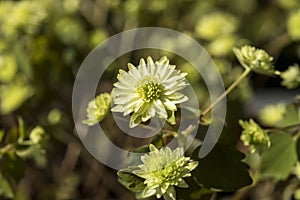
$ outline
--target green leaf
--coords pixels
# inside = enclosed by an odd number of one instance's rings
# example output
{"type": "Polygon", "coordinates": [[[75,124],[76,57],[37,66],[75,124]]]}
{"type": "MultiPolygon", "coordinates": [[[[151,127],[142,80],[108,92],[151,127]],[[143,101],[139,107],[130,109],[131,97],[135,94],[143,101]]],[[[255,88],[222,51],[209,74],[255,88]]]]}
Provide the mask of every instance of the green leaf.
{"type": "Polygon", "coordinates": [[[15,197],[14,196],[13,190],[11,186],[7,180],[7,178],[6,180],[0,172],[0,197],[3,197],[11,199],[15,197]]]}
{"type": "Polygon", "coordinates": [[[229,192],[243,187],[251,184],[252,180],[249,174],[248,169],[249,168],[247,164],[241,161],[245,156],[240,152],[228,146],[222,145],[224,144],[217,143],[210,153],[205,157],[201,159],[198,158],[199,148],[196,149],[193,154],[193,158],[199,161],[198,167],[194,170],[193,175],[198,183],[198,184],[207,188],[215,189],[229,192]]]}
{"type": "Polygon", "coordinates": [[[141,160],[140,158],[141,154],[145,154],[149,152],[150,150],[149,151],[149,147],[148,145],[144,145],[142,146],[137,148],[129,152],[128,151],[128,156],[127,156],[129,164],[130,165],[132,166],[136,165],[141,164],[141,160]]]}
{"type": "Polygon", "coordinates": [[[19,129],[17,127],[13,127],[13,128],[9,130],[6,137],[5,138],[5,142],[6,144],[13,143],[17,141],[19,137],[19,129]]]}
{"type": "Polygon", "coordinates": [[[137,153],[149,153],[150,152],[149,145],[145,145],[141,146],[133,150],[132,152],[137,153]]]}
{"type": "Polygon", "coordinates": [[[278,132],[270,134],[271,146],[263,155],[261,165],[261,172],[263,177],[271,177],[278,180],[283,180],[287,178],[293,167],[297,159],[296,148],[295,142],[289,134],[284,132],[278,132]]]}
{"type": "Polygon", "coordinates": [[[297,154],[298,161],[300,161],[300,138],[299,136],[296,142],[296,146],[297,154]]]}
{"type": "Polygon", "coordinates": [[[24,120],[23,121],[22,117],[18,117],[19,131],[19,137],[22,142],[26,137],[26,134],[24,120]]]}
{"type": "Polygon", "coordinates": [[[180,188],[176,187],[176,196],[177,200],[200,200],[198,199],[205,200],[210,200],[213,193],[211,190],[201,187],[194,181],[192,177],[190,177],[185,179],[186,183],[190,186],[187,188],[180,188]]]}
{"type": "Polygon", "coordinates": [[[45,154],[45,150],[41,148],[41,146],[37,144],[30,144],[32,145],[25,147],[27,148],[18,148],[17,153],[17,155],[21,157],[23,159],[33,159],[37,167],[43,168],[46,167],[47,163],[47,160],[45,154]]]}
{"type": "Polygon", "coordinates": [[[9,151],[3,155],[1,161],[0,170],[8,176],[12,178],[17,182],[18,181],[24,176],[25,164],[23,160],[13,151],[9,151]]]}
{"type": "Polygon", "coordinates": [[[26,45],[24,40],[20,40],[15,44],[14,49],[14,51],[15,57],[21,72],[22,72],[23,75],[30,80],[31,79],[33,74],[32,69],[32,67],[30,63],[29,56],[25,53],[24,49],[26,45]]]}
{"type": "Polygon", "coordinates": [[[299,109],[297,105],[291,104],[286,107],[286,110],[282,118],[282,120],[277,123],[277,127],[284,127],[294,125],[300,123],[299,109]]]}
{"type": "Polygon", "coordinates": [[[175,125],[176,124],[176,120],[174,111],[171,111],[167,110],[168,117],[167,118],[167,123],[168,121],[171,125],[175,125]]]}
{"type": "MultiPolygon", "coordinates": [[[[166,142],[167,142],[165,137],[163,137],[163,132],[162,134],[161,132],[157,134],[151,138],[151,142],[150,143],[159,148],[163,147],[164,145],[165,147],[166,142]]],[[[148,151],[149,153],[149,150],[148,151]]]]}
{"type": "Polygon", "coordinates": [[[33,88],[28,84],[23,81],[18,81],[6,85],[2,85],[0,88],[0,112],[3,114],[8,114],[14,111],[22,105],[27,99],[33,95],[33,88]]]}
{"type": "Polygon", "coordinates": [[[2,141],[5,135],[5,132],[2,130],[0,130],[0,143],[2,141]]]}
{"type": "Polygon", "coordinates": [[[143,191],[146,186],[144,183],[144,179],[141,178],[131,173],[131,170],[127,169],[123,169],[125,170],[121,170],[117,173],[119,177],[118,180],[120,183],[128,189],[134,192],[139,192],[143,191]]]}
{"type": "Polygon", "coordinates": [[[15,76],[17,72],[17,65],[15,57],[15,55],[11,54],[1,54],[0,61],[0,71],[1,69],[0,77],[0,81],[3,82],[7,83],[11,81],[12,81],[15,76]]]}

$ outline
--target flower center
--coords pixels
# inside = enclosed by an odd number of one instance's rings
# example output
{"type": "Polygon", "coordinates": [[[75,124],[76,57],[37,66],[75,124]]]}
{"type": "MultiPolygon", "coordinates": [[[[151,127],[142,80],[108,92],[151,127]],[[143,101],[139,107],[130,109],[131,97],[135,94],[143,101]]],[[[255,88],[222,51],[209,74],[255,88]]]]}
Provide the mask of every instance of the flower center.
{"type": "Polygon", "coordinates": [[[146,81],[142,86],[138,88],[138,92],[140,96],[141,97],[142,97],[144,101],[149,102],[159,99],[161,95],[162,91],[161,85],[159,83],[152,81],[146,81]]]}

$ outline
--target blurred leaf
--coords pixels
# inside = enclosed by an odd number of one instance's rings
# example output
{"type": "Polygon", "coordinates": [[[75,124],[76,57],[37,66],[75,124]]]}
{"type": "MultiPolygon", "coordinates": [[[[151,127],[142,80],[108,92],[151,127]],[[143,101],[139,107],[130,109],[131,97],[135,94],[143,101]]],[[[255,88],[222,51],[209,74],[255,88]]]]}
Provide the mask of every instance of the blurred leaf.
{"type": "Polygon", "coordinates": [[[40,147],[40,146],[36,144],[33,144],[25,148],[19,148],[17,151],[17,155],[24,159],[33,159],[37,167],[43,168],[46,167],[47,163],[47,160],[45,154],[45,150],[40,147]]]}
{"type": "Polygon", "coordinates": [[[149,145],[144,145],[142,146],[137,148],[132,151],[132,152],[137,153],[146,153],[150,152],[149,145]]]}
{"type": "Polygon", "coordinates": [[[284,127],[294,125],[300,123],[299,114],[299,109],[296,105],[292,104],[287,106],[284,114],[282,118],[277,124],[278,127],[284,127]]]}
{"type": "Polygon", "coordinates": [[[21,140],[22,142],[26,137],[25,126],[24,121],[21,117],[18,117],[19,131],[19,137],[21,140]]]}
{"type": "Polygon", "coordinates": [[[27,80],[31,80],[33,72],[32,73],[32,68],[30,62],[28,54],[25,50],[26,46],[25,48],[26,43],[25,45],[26,40],[19,40],[19,42],[15,44],[14,49],[14,53],[16,57],[16,60],[18,64],[20,71],[27,79],[27,80]]]}
{"type": "Polygon", "coordinates": [[[23,82],[16,82],[8,85],[4,85],[0,86],[0,112],[3,114],[8,114],[14,111],[22,105],[24,101],[26,101],[33,93],[33,88],[29,85],[23,82]]]}
{"type": "Polygon", "coordinates": [[[234,149],[219,143],[217,143],[211,152],[205,157],[201,159],[198,158],[200,147],[195,150],[193,154],[193,159],[199,161],[199,166],[195,169],[193,174],[195,177],[198,184],[207,188],[215,189],[229,192],[243,187],[251,184],[252,180],[249,174],[248,169],[248,165],[240,161],[246,156],[240,152],[234,149]]]}
{"type": "Polygon", "coordinates": [[[17,141],[19,137],[19,129],[16,127],[14,127],[8,131],[7,134],[6,139],[5,137],[5,142],[6,144],[11,143],[13,143],[17,141]]]}
{"type": "MultiPolygon", "coordinates": [[[[204,188],[200,188],[202,189],[198,189],[198,190],[191,193],[190,196],[191,199],[200,200],[198,199],[205,200],[210,200],[212,196],[213,192],[211,190],[204,188]]],[[[187,199],[185,198],[181,198],[185,200],[187,199]]]]}
{"type": "Polygon", "coordinates": [[[14,196],[13,190],[11,186],[7,180],[3,177],[1,173],[0,174],[0,197],[3,197],[11,199],[15,197],[14,196]]]}
{"type": "Polygon", "coordinates": [[[123,169],[125,170],[121,170],[117,173],[119,177],[118,180],[120,183],[128,189],[134,192],[139,192],[143,191],[143,189],[147,186],[144,183],[144,179],[141,178],[131,173],[131,170],[127,169],[123,169]]]}
{"type": "Polygon", "coordinates": [[[134,151],[128,153],[128,160],[132,166],[135,165],[141,164],[140,153],[145,154],[149,152],[150,150],[149,151],[149,147],[148,145],[144,145],[142,146],[137,148],[133,150],[134,151]]]}
{"type": "Polygon", "coordinates": [[[0,77],[0,81],[3,82],[8,82],[12,81],[17,71],[17,66],[14,55],[9,54],[11,55],[5,55],[1,56],[0,54],[0,72],[1,70],[0,77]]]}
{"type": "Polygon", "coordinates": [[[78,175],[73,173],[71,173],[65,177],[61,177],[59,181],[60,181],[58,186],[55,192],[56,200],[62,200],[75,199],[77,194],[77,187],[79,183],[80,179],[78,175]]]}
{"type": "Polygon", "coordinates": [[[271,177],[277,180],[282,180],[287,178],[293,167],[297,159],[296,149],[295,142],[291,136],[287,133],[283,132],[278,132],[270,134],[271,145],[270,149],[266,151],[263,155],[261,165],[261,172],[263,177],[271,177]]]}
{"type": "Polygon", "coordinates": [[[296,142],[296,147],[297,153],[298,161],[300,161],[300,138],[299,136],[296,142]]]}
{"type": "Polygon", "coordinates": [[[45,167],[47,163],[47,160],[45,155],[45,151],[44,147],[48,138],[43,128],[39,126],[36,126],[31,132],[29,138],[30,140],[19,142],[19,146],[17,148],[17,154],[24,159],[32,158],[35,162],[35,164],[39,167],[45,167]]]}
{"type": "Polygon", "coordinates": [[[194,178],[186,178],[185,180],[189,186],[188,188],[176,188],[176,198],[179,200],[200,200],[198,199],[205,200],[210,200],[213,193],[211,190],[201,187],[192,179],[194,178]]]}
{"type": "Polygon", "coordinates": [[[0,143],[2,141],[5,135],[5,132],[2,130],[0,130],[0,143]]]}
{"type": "MultiPolygon", "coordinates": [[[[151,142],[149,142],[158,148],[162,148],[161,147],[165,146],[166,142],[166,138],[164,138],[162,133],[161,132],[157,134],[151,138],[151,142]]],[[[148,151],[149,153],[149,149],[148,147],[148,151]]]]}
{"type": "Polygon", "coordinates": [[[1,165],[0,164],[0,169],[3,173],[8,175],[9,177],[13,178],[16,182],[20,180],[24,175],[25,165],[24,161],[13,151],[8,151],[7,153],[2,156],[1,165]]]}

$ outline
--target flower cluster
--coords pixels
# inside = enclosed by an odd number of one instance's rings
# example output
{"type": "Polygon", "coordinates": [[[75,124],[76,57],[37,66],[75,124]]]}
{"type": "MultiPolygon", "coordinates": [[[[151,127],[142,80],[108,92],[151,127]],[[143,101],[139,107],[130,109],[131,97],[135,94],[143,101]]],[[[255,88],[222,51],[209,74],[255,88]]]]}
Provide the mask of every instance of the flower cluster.
{"type": "Polygon", "coordinates": [[[196,168],[198,164],[198,161],[193,161],[188,157],[184,157],[182,151],[179,147],[173,151],[168,147],[158,150],[152,143],[149,147],[151,152],[141,157],[143,164],[137,166],[138,169],[133,171],[133,175],[134,174],[146,180],[143,182],[146,186],[142,192],[141,195],[142,198],[146,198],[154,195],[158,198],[164,197],[165,200],[175,200],[176,198],[175,186],[177,187],[186,188],[188,187],[187,183],[183,179],[183,178],[191,176],[190,172],[196,168]]]}
{"type": "Polygon", "coordinates": [[[46,19],[47,15],[46,9],[42,5],[32,1],[19,1],[15,3],[9,1],[5,1],[0,3],[0,12],[1,20],[0,18],[1,28],[1,32],[7,37],[15,37],[19,30],[24,30],[25,32],[30,34],[36,32],[39,24],[43,22],[46,19]]]}
{"type": "Polygon", "coordinates": [[[163,57],[158,61],[154,63],[150,56],[149,58],[148,56],[147,63],[142,58],[137,68],[133,64],[128,64],[129,71],[120,70],[117,79],[119,80],[114,84],[114,88],[112,92],[112,100],[115,105],[112,109],[113,112],[121,112],[125,116],[131,113],[130,124],[131,128],[136,126],[142,122],[146,122],[152,117],[158,117],[167,120],[170,124],[175,124],[174,112],[178,109],[176,105],[184,102],[188,100],[188,97],[178,91],[189,85],[185,79],[186,73],[180,73],[180,71],[175,70],[175,65],[170,65],[169,60],[165,57],[163,57]]]}
{"type": "Polygon", "coordinates": [[[266,125],[267,126],[273,126],[280,121],[284,116],[285,111],[286,113],[286,104],[282,103],[276,103],[278,104],[273,104],[265,106],[260,112],[259,114],[259,118],[262,124],[266,125]]]}
{"type": "Polygon", "coordinates": [[[287,21],[287,31],[290,37],[295,41],[299,41],[300,39],[300,9],[298,9],[290,14],[287,21]]]}
{"type": "Polygon", "coordinates": [[[235,48],[233,50],[241,65],[247,69],[251,68],[250,69],[258,73],[269,75],[278,74],[278,72],[274,70],[274,65],[272,64],[273,58],[265,51],[261,49],[257,49],[254,47],[246,45],[240,48],[241,49],[235,48]]]}
{"type": "Polygon", "coordinates": [[[199,20],[196,26],[195,30],[197,35],[202,38],[207,40],[211,40],[216,39],[221,36],[228,35],[232,33],[236,30],[238,23],[237,19],[233,16],[227,13],[220,12],[216,12],[205,16],[199,20]]]}
{"type": "Polygon", "coordinates": [[[265,146],[270,147],[271,144],[269,136],[265,133],[263,129],[252,119],[251,118],[248,122],[246,121],[239,120],[239,123],[244,130],[243,130],[241,135],[240,137],[246,146],[249,146],[251,154],[252,153],[254,153],[260,147],[261,147],[265,146]]]}
{"type": "Polygon", "coordinates": [[[298,65],[296,64],[291,66],[286,70],[287,71],[282,72],[281,77],[283,80],[281,83],[282,85],[287,87],[287,88],[291,89],[298,88],[296,87],[300,86],[300,70],[298,65]]]}
{"type": "Polygon", "coordinates": [[[110,94],[106,93],[104,93],[97,96],[97,97],[88,103],[87,114],[88,119],[84,120],[83,123],[84,123],[91,126],[94,125],[103,120],[104,117],[106,116],[110,109],[111,99],[111,98],[110,94]]]}

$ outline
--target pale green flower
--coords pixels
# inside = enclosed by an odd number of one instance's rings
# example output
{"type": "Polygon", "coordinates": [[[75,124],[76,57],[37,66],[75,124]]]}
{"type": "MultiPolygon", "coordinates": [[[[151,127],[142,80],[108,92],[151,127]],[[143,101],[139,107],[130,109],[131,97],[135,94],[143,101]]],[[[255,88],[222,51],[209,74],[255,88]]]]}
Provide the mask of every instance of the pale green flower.
{"type": "Polygon", "coordinates": [[[288,18],[287,23],[287,31],[290,37],[295,41],[300,40],[300,9],[299,9],[296,11],[291,13],[288,18]]]}
{"type": "Polygon", "coordinates": [[[111,102],[111,98],[110,94],[106,93],[103,93],[99,95],[94,99],[88,103],[87,114],[88,119],[84,120],[83,119],[83,123],[88,125],[90,126],[94,125],[103,120],[103,119],[108,113],[110,109],[111,102]]]}
{"type": "Polygon", "coordinates": [[[39,126],[36,127],[31,131],[30,136],[30,140],[33,142],[31,143],[37,144],[41,143],[43,139],[44,139],[46,134],[43,128],[39,126]]]}
{"type": "Polygon", "coordinates": [[[278,104],[269,105],[265,106],[260,112],[259,114],[259,118],[262,123],[267,126],[273,126],[282,119],[286,110],[286,105],[283,103],[276,103],[278,104]]]}
{"type": "Polygon", "coordinates": [[[199,82],[201,77],[197,70],[198,69],[195,69],[191,63],[187,62],[186,62],[182,64],[181,67],[182,70],[187,73],[187,76],[186,77],[189,82],[192,83],[198,84],[199,82]]]}
{"type": "Polygon", "coordinates": [[[0,55],[0,72],[1,70],[0,77],[0,81],[3,82],[8,82],[12,81],[15,76],[17,72],[17,59],[13,56],[15,55],[9,54],[3,54],[5,55],[0,55]]]}
{"type": "Polygon", "coordinates": [[[263,129],[252,119],[248,120],[250,121],[245,121],[239,120],[239,123],[244,130],[243,130],[241,135],[240,138],[244,143],[245,146],[249,146],[251,154],[257,151],[260,147],[265,147],[263,146],[270,147],[271,144],[269,136],[265,133],[263,129]]]}
{"type": "Polygon", "coordinates": [[[78,45],[79,46],[86,42],[86,34],[84,29],[82,25],[79,21],[73,18],[69,17],[64,17],[60,19],[55,23],[55,32],[59,38],[63,43],[68,44],[78,45]]]}
{"type": "Polygon", "coordinates": [[[15,35],[18,31],[22,30],[27,33],[31,34],[36,32],[40,24],[44,21],[47,16],[47,13],[44,7],[40,4],[36,2],[32,1],[28,1],[24,1],[10,2],[11,1],[4,2],[0,2],[0,16],[3,15],[2,19],[0,19],[0,22],[2,22],[1,30],[5,36],[11,37],[15,35]]]}
{"type": "Polygon", "coordinates": [[[222,36],[217,38],[211,42],[208,46],[208,51],[214,56],[221,57],[226,55],[230,53],[236,42],[237,37],[230,35],[225,35],[227,36],[222,36]]]}
{"type": "Polygon", "coordinates": [[[58,109],[55,108],[51,110],[48,114],[47,118],[48,122],[52,125],[54,125],[60,122],[62,118],[63,113],[58,109]]]}
{"type": "Polygon", "coordinates": [[[66,13],[71,14],[75,12],[77,11],[75,10],[78,10],[80,4],[80,0],[63,0],[63,7],[66,12],[66,13]]]}
{"type": "Polygon", "coordinates": [[[188,157],[184,157],[182,149],[178,148],[173,151],[168,147],[158,150],[154,145],[150,144],[150,153],[141,157],[143,164],[138,166],[139,169],[133,171],[133,175],[134,174],[146,180],[143,182],[146,186],[142,192],[141,195],[142,198],[146,198],[154,195],[158,198],[164,197],[165,200],[175,200],[176,198],[175,186],[177,187],[186,188],[188,187],[187,183],[183,179],[183,178],[192,176],[190,172],[196,168],[198,164],[198,161],[193,161],[188,157]]]}
{"type": "Polygon", "coordinates": [[[90,47],[94,48],[96,46],[102,42],[109,37],[108,36],[107,30],[103,29],[95,29],[97,30],[93,30],[90,34],[89,37],[89,41],[90,47]]]}
{"type": "Polygon", "coordinates": [[[284,80],[281,83],[282,85],[288,87],[286,88],[292,89],[297,88],[300,84],[300,70],[298,65],[296,64],[292,66],[291,66],[285,71],[281,73],[281,78],[284,80]]]}
{"type": "Polygon", "coordinates": [[[300,3],[298,0],[276,0],[276,3],[282,8],[287,10],[292,9],[299,7],[300,3]]]}
{"type": "Polygon", "coordinates": [[[221,36],[228,35],[232,33],[236,30],[238,23],[237,19],[233,16],[228,14],[228,13],[219,12],[215,12],[215,13],[210,14],[203,17],[198,21],[195,30],[196,34],[201,38],[208,40],[211,40],[216,39],[221,36]]]}
{"type": "Polygon", "coordinates": [[[34,91],[33,87],[30,85],[25,81],[18,77],[17,77],[14,81],[7,84],[0,84],[0,113],[3,114],[8,114],[14,111],[20,107],[27,99],[33,95],[34,91]]]}
{"type": "Polygon", "coordinates": [[[143,122],[145,122],[152,117],[157,117],[167,119],[170,124],[175,124],[175,120],[174,113],[177,109],[176,104],[182,103],[188,100],[188,97],[181,93],[177,92],[182,89],[188,84],[185,78],[186,73],[180,73],[180,71],[175,70],[175,65],[169,65],[169,60],[165,57],[162,58],[154,63],[150,56],[145,64],[144,59],[141,59],[138,68],[129,63],[128,65],[129,71],[120,70],[118,76],[118,82],[114,84],[115,87],[112,92],[112,98],[115,105],[112,109],[113,112],[122,112],[124,116],[131,114],[130,123],[130,127],[134,127],[143,122]]]}
{"type": "Polygon", "coordinates": [[[274,70],[274,65],[272,64],[273,58],[265,51],[261,49],[255,49],[257,48],[250,46],[246,45],[238,49],[239,48],[234,48],[233,50],[236,56],[243,67],[247,69],[249,68],[255,72],[267,75],[271,75],[278,74],[278,72],[274,70]]]}

